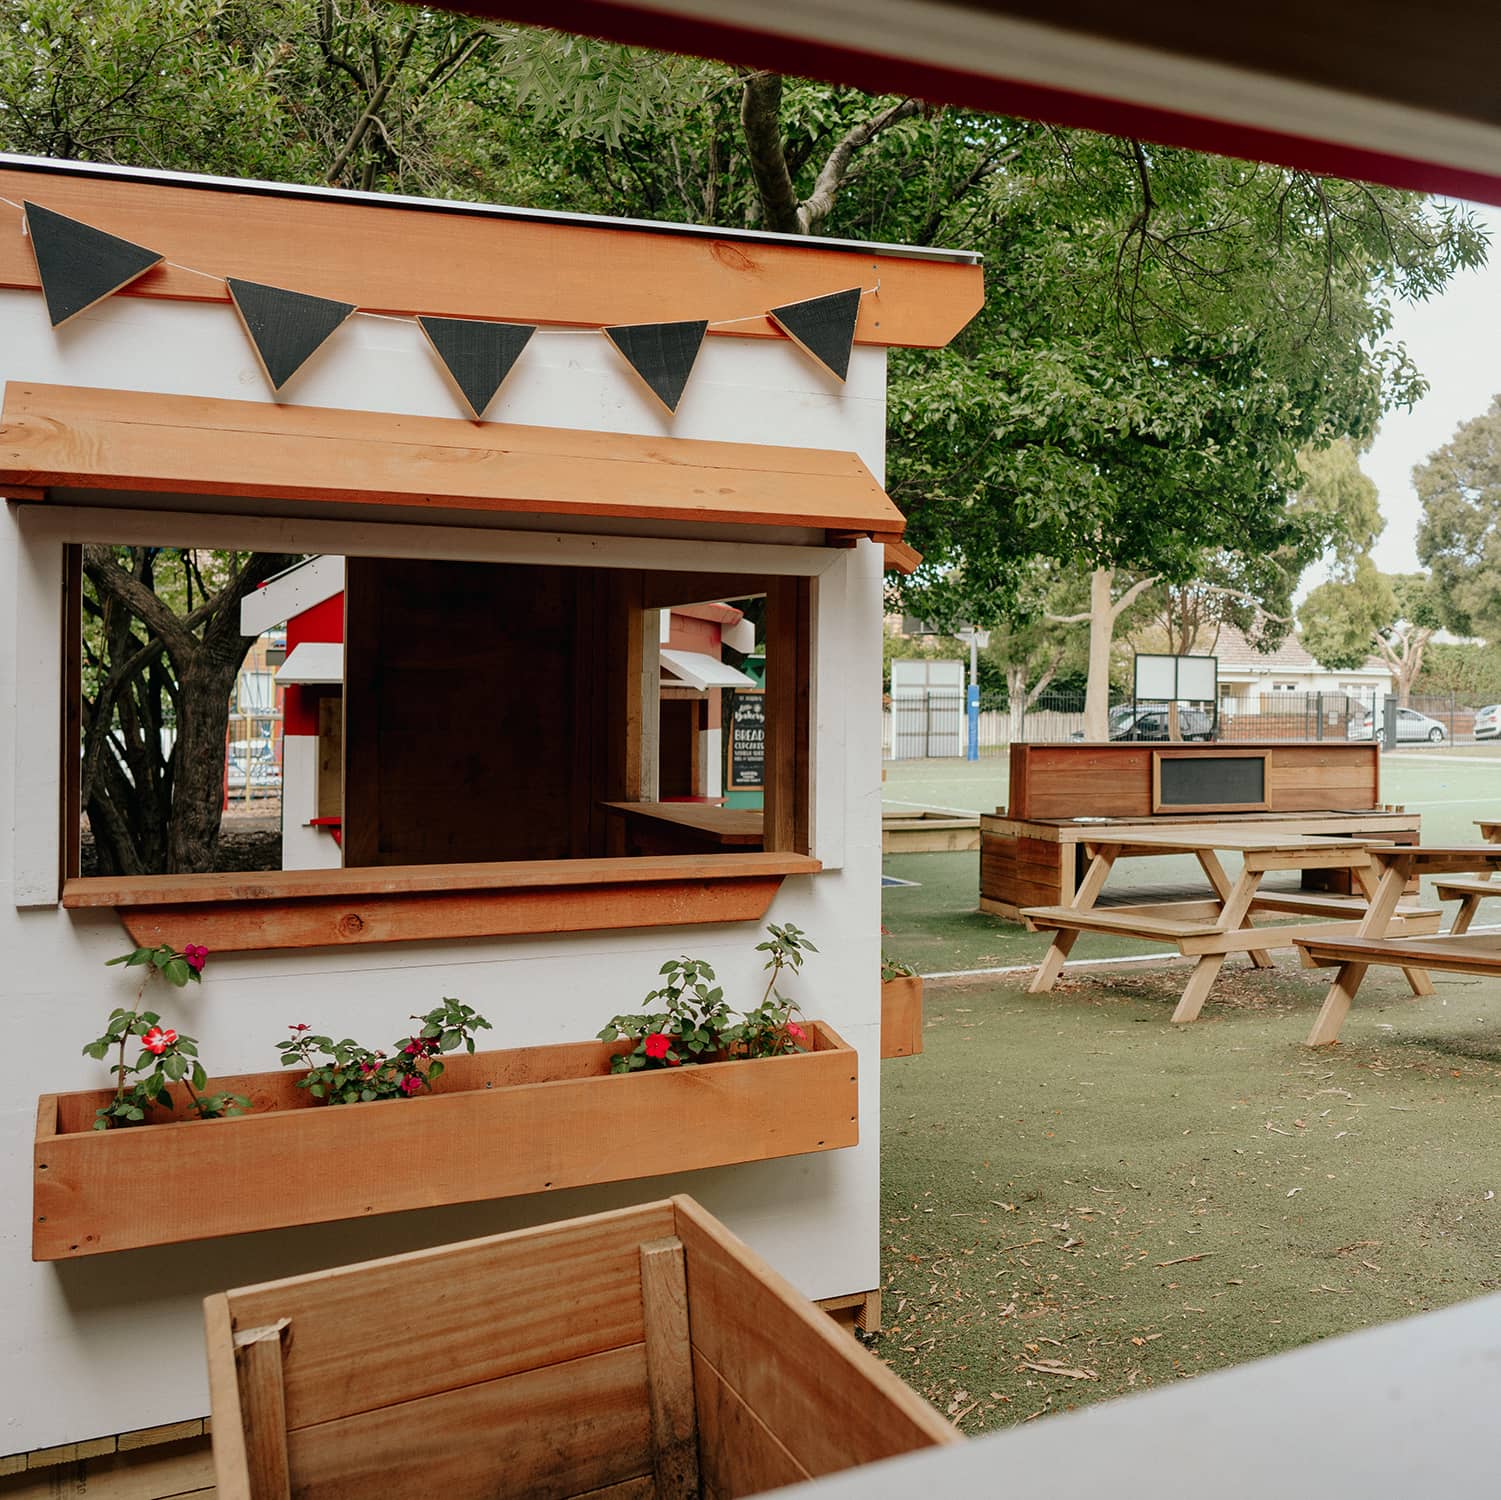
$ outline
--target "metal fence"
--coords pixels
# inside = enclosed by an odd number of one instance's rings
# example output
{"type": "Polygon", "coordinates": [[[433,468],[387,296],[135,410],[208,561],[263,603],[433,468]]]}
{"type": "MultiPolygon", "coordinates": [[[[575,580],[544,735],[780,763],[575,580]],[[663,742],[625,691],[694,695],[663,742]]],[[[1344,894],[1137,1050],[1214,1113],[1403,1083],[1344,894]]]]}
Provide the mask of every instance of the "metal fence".
{"type": "MultiPolygon", "coordinates": [[[[1254,698],[1222,697],[1216,715],[1207,704],[1180,709],[1180,731],[1184,737],[1225,741],[1291,740],[1312,742],[1385,740],[1385,695],[1377,693],[1271,691],[1254,698]]],[[[962,757],[968,737],[964,695],[949,689],[934,689],[887,702],[883,746],[888,759],[962,757]]],[[[1055,742],[1084,737],[1084,693],[1073,690],[1045,693],[1025,712],[991,696],[982,697],[978,728],[980,756],[1005,755],[1012,743],[1055,742]]],[[[1475,716],[1479,705],[1452,695],[1412,695],[1408,705],[1398,708],[1394,749],[1476,743],[1475,716]]],[[[1141,703],[1111,695],[1111,738],[1168,740],[1167,705],[1141,703]]]]}

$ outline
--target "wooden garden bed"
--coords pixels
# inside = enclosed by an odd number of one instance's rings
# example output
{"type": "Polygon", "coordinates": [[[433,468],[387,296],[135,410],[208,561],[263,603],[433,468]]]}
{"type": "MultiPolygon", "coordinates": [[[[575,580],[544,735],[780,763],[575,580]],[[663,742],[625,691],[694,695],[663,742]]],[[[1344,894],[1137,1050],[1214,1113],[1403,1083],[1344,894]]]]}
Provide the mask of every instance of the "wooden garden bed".
{"type": "Polygon", "coordinates": [[[596,1496],[627,1500],[731,1500],[961,1438],[952,1427],[689,1197],[674,1199],[211,1296],[205,1303],[217,1486],[221,1500],[324,1500],[367,1494],[402,1500],[596,1496]],[[367,1340],[356,1334],[373,1309],[414,1309],[413,1337],[367,1340]]]}
{"type": "Polygon", "coordinates": [[[44,1096],[39,1101],[34,1163],[33,1260],[57,1260],[146,1246],[610,1182],[840,1148],[858,1144],[857,1055],[831,1029],[811,1021],[809,1053],[631,1074],[609,1073],[612,1044],[589,1042],[451,1056],[431,1097],[330,1107],[309,1097],[292,1070],[211,1080],[209,1087],[250,1097],[254,1112],[225,1120],[185,1120],[102,1131],[90,1128],[107,1091],[44,1096]]]}

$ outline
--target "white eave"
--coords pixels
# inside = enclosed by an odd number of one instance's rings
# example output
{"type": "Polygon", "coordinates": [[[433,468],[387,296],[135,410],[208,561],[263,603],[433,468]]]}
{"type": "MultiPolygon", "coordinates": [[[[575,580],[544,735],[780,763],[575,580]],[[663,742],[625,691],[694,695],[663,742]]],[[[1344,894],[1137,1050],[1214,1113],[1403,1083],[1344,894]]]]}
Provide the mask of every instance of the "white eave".
{"type": "Polygon", "coordinates": [[[663,648],[659,652],[662,668],[680,681],[700,691],[716,688],[756,687],[756,680],[743,672],[706,654],[663,648]]]}
{"type": "Polygon", "coordinates": [[[342,685],[344,678],[344,645],[339,642],[303,642],[294,648],[276,673],[276,679],[279,684],[316,685],[342,685]]]}
{"type": "Polygon", "coordinates": [[[241,634],[257,637],[270,629],[302,614],[342,592],[345,585],[345,559],[341,556],[320,555],[307,560],[277,575],[242,601],[240,622],[241,634]]]}

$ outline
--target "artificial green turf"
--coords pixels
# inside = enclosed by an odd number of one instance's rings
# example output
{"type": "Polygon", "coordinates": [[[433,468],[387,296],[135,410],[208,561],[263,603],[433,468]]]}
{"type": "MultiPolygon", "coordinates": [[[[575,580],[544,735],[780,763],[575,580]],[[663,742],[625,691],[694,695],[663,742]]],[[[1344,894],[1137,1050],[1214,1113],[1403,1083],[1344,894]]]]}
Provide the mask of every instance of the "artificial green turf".
{"type": "Polygon", "coordinates": [[[1043,998],[1024,995],[1017,980],[972,980],[928,988],[924,1055],[883,1063],[883,1332],[876,1347],[903,1377],[970,1433],[1161,1383],[1494,1290],[1501,1281],[1501,1136],[1501,986],[1463,976],[1434,976],[1438,994],[1413,1002],[1398,976],[1373,971],[1335,1048],[1311,1052],[1302,1045],[1328,978],[1289,967],[1259,974],[1232,959],[1198,1023],[1178,1029],[1167,1021],[1187,973],[1182,966],[1083,971],[1043,998]]]}

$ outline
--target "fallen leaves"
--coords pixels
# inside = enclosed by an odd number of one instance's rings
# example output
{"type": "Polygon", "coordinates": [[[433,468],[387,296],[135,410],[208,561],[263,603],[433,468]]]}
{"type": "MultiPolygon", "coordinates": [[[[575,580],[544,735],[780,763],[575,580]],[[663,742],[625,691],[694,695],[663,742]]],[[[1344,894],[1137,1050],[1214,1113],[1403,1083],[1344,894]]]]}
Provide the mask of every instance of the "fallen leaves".
{"type": "Polygon", "coordinates": [[[1060,1361],[1022,1361],[1018,1368],[1028,1369],[1039,1373],[1072,1379],[1095,1380],[1100,1379],[1098,1371],[1068,1367],[1060,1361]]]}

